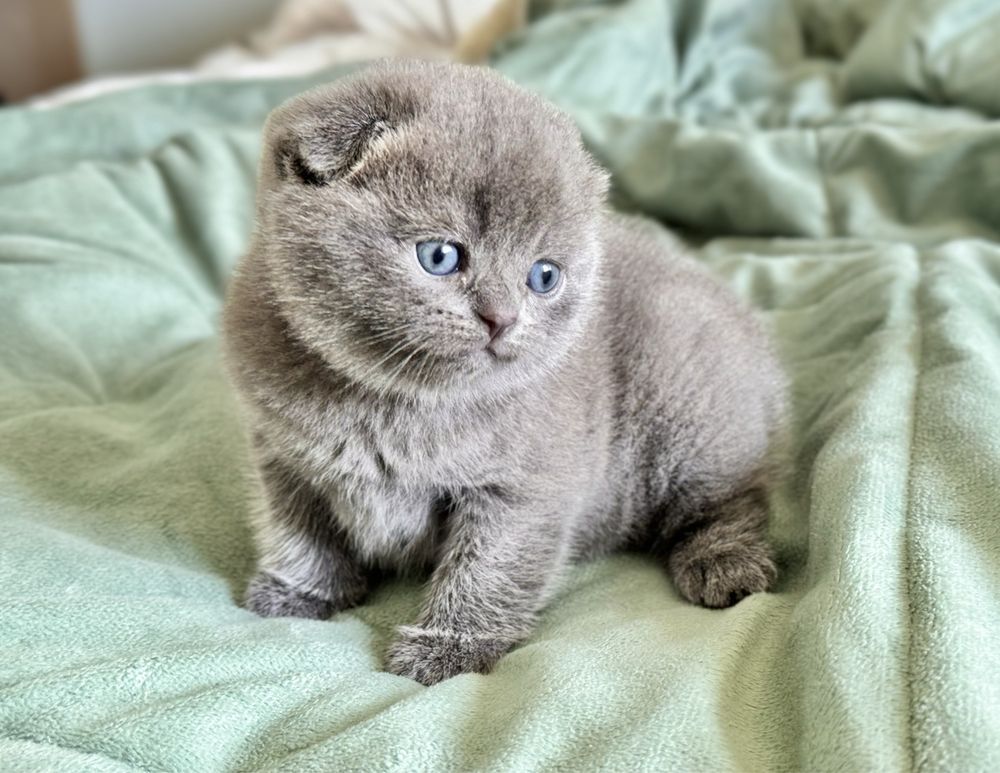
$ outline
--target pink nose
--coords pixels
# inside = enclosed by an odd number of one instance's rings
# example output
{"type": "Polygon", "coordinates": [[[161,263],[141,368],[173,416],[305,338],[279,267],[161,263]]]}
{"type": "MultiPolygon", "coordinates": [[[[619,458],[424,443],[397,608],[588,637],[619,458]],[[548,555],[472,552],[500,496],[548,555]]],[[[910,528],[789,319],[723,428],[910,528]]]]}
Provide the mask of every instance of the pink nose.
{"type": "Polygon", "coordinates": [[[517,312],[500,311],[492,309],[487,309],[476,313],[479,317],[487,326],[491,341],[497,339],[502,333],[516,322],[517,318],[517,312]]]}

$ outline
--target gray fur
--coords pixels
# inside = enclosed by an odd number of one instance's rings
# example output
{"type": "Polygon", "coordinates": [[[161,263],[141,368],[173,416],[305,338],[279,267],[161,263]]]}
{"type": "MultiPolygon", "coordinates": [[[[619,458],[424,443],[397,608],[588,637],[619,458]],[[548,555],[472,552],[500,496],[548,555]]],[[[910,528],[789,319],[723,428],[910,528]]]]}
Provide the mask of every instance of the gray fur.
{"type": "Polygon", "coordinates": [[[783,377],[765,335],[735,298],[641,222],[623,219],[605,210],[606,178],[586,153],[572,123],[550,105],[486,70],[442,64],[384,64],[293,99],[273,113],[266,124],[255,235],[231,286],[223,320],[228,364],[249,415],[265,503],[259,522],[260,565],[246,602],[257,614],[323,617],[361,602],[374,571],[430,570],[427,600],[415,624],[403,627],[387,656],[388,670],[431,684],[461,672],[487,672],[506,650],[525,639],[569,562],[617,549],[644,549],[659,557],[685,599],[717,608],[769,587],[777,573],[765,538],[770,449],[784,413],[783,377]],[[449,278],[429,276],[415,261],[414,242],[441,236],[466,245],[468,264],[449,278]],[[563,266],[563,284],[550,296],[534,295],[525,284],[530,264],[543,257],[563,266]],[[492,344],[477,310],[517,313],[519,320],[492,344]]]}

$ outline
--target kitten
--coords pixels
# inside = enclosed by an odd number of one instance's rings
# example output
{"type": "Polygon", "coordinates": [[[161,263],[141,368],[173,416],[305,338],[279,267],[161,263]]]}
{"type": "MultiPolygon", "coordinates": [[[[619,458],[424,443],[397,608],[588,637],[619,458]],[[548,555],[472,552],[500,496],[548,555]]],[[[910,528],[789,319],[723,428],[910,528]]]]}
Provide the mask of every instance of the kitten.
{"type": "Polygon", "coordinates": [[[553,107],[488,70],[448,64],[386,63],[295,98],[274,111],[266,124],[253,243],[235,275],[225,307],[224,336],[231,375],[249,414],[266,508],[259,524],[260,567],[247,592],[246,607],[260,615],[322,618],[361,603],[377,570],[430,569],[427,600],[415,624],[401,628],[387,658],[387,669],[429,685],[462,672],[487,672],[507,650],[527,637],[568,562],[618,549],[647,549],[663,564],[684,599],[722,608],[770,586],[777,572],[765,536],[770,450],[784,412],[783,376],[765,336],[747,310],[688,259],[674,254],[650,228],[605,211],[606,177],[587,154],[571,121],[553,107]]]}

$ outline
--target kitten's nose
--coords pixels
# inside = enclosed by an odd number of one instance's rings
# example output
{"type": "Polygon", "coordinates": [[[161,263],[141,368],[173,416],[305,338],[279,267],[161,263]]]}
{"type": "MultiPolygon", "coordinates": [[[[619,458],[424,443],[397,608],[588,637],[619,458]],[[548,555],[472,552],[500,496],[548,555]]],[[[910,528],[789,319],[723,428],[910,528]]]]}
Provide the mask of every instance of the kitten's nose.
{"type": "Polygon", "coordinates": [[[496,340],[504,331],[515,323],[517,319],[517,312],[513,311],[495,310],[497,309],[488,308],[477,312],[478,317],[487,325],[491,341],[496,340]]]}

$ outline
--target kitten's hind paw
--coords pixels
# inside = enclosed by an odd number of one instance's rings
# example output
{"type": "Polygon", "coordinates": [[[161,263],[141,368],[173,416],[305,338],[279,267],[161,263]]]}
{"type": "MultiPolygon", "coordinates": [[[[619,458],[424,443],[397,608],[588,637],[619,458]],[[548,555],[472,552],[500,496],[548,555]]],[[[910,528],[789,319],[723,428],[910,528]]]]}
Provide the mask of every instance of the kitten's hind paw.
{"type": "Polygon", "coordinates": [[[429,686],[462,673],[488,673],[499,659],[515,643],[507,639],[457,634],[449,631],[435,631],[413,626],[400,627],[400,637],[389,649],[386,659],[386,670],[397,675],[404,676],[429,686]]]}
{"type": "Polygon", "coordinates": [[[769,549],[763,541],[749,541],[745,543],[728,543],[706,544],[698,539],[676,546],[669,557],[668,566],[677,589],[684,598],[693,603],[712,608],[722,608],[732,606],[750,594],[766,591],[777,577],[777,570],[769,549]]]}
{"type": "Polygon", "coordinates": [[[295,617],[313,619],[327,619],[334,610],[332,601],[297,589],[278,578],[266,572],[259,572],[252,580],[246,593],[244,605],[246,609],[262,617],[295,617]]]}

